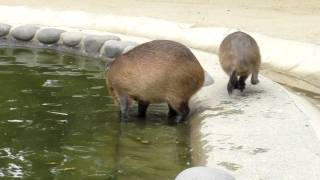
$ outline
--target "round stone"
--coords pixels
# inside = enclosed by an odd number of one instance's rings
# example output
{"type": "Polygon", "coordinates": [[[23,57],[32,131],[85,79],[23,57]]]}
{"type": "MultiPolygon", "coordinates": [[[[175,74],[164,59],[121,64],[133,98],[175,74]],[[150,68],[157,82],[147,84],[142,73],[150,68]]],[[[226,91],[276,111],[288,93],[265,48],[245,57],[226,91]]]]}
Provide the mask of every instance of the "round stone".
{"type": "Polygon", "coordinates": [[[2,23],[0,23],[0,37],[3,36],[7,36],[5,35],[9,34],[11,27],[10,25],[2,23]]]}
{"type": "Polygon", "coordinates": [[[177,176],[175,180],[235,180],[235,178],[225,171],[219,169],[206,167],[191,167],[193,168],[189,168],[183,171],[177,176]]]}
{"type": "Polygon", "coordinates": [[[42,29],[37,33],[36,37],[41,43],[46,44],[52,44],[56,43],[60,40],[60,36],[64,31],[64,30],[53,28],[44,28],[46,29],[42,29]]]}
{"type": "Polygon", "coordinates": [[[124,54],[131,50],[135,47],[137,46],[130,45],[126,47],[122,52],[122,54],[124,54]]]}
{"type": "Polygon", "coordinates": [[[108,58],[115,58],[122,54],[126,48],[130,46],[132,48],[136,46],[137,44],[136,42],[128,41],[122,41],[110,40],[106,42],[105,43],[103,47],[102,55],[108,58]]]}
{"type": "Polygon", "coordinates": [[[81,41],[83,36],[83,34],[79,32],[66,32],[62,34],[62,38],[63,44],[65,44],[67,46],[73,47],[78,45],[81,41]]]}
{"type": "Polygon", "coordinates": [[[12,36],[16,39],[24,41],[28,41],[32,40],[36,32],[36,31],[40,28],[34,25],[24,25],[22,26],[16,27],[12,32],[12,36]]]}
{"type": "Polygon", "coordinates": [[[97,54],[99,53],[101,48],[106,41],[111,40],[120,40],[120,38],[116,36],[110,35],[89,35],[85,37],[83,41],[84,45],[85,52],[91,54],[97,54]]]}

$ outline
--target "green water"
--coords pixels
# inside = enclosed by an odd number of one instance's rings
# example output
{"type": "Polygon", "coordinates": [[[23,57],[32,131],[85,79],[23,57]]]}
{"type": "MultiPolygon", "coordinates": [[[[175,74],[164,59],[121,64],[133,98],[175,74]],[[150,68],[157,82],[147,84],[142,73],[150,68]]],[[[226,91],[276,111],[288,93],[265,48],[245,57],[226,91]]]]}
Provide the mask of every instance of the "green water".
{"type": "MultiPolygon", "coordinates": [[[[65,179],[70,180],[74,179],[135,180],[172,180],[182,170],[186,168],[190,160],[188,145],[188,127],[184,125],[172,126],[167,125],[166,116],[167,107],[159,105],[151,107],[146,121],[132,118],[133,122],[127,123],[120,123],[118,119],[118,107],[114,105],[112,99],[106,90],[104,78],[104,64],[98,60],[79,57],[42,50],[14,49],[0,49],[0,179],[22,178],[27,179],[65,179]]],[[[133,107],[131,118],[134,114],[137,107],[133,107]]]]}

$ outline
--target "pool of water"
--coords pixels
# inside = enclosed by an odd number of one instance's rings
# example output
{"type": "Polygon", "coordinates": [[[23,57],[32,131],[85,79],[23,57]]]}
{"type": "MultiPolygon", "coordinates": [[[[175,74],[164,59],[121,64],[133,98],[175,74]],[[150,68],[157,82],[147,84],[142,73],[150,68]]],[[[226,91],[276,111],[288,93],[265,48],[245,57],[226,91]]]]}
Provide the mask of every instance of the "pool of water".
{"type": "MultiPolygon", "coordinates": [[[[167,107],[159,105],[151,107],[148,113],[148,117],[145,121],[133,118],[131,123],[120,123],[118,117],[118,107],[114,105],[112,99],[106,90],[104,78],[104,63],[96,59],[91,59],[53,52],[46,50],[12,49],[5,49],[1,48],[0,54],[0,178],[53,179],[109,179],[138,180],[172,180],[179,172],[187,167],[190,161],[189,140],[189,131],[187,125],[167,126],[166,113],[167,107]]],[[[137,107],[133,107],[132,113],[133,115],[137,107]]]]}

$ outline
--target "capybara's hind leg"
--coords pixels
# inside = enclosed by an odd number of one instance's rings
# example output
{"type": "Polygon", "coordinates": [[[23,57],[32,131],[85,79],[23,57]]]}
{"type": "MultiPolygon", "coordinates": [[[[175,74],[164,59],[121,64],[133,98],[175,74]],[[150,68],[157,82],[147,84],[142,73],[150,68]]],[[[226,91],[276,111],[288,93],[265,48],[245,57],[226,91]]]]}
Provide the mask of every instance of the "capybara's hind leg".
{"type": "Polygon", "coordinates": [[[227,86],[228,94],[231,95],[234,88],[235,90],[235,87],[238,87],[238,81],[237,76],[235,71],[233,71],[231,75],[227,86]]]}
{"type": "Polygon", "coordinates": [[[130,101],[129,97],[126,95],[121,95],[119,96],[120,112],[120,120],[123,122],[127,122],[128,120],[129,114],[128,116],[129,111],[130,101]]]}
{"type": "Polygon", "coordinates": [[[176,122],[174,123],[180,123],[186,120],[186,118],[188,115],[190,111],[188,104],[188,101],[184,101],[186,102],[182,102],[177,104],[171,104],[170,106],[178,113],[175,117],[174,121],[176,122]]]}
{"type": "Polygon", "coordinates": [[[248,77],[249,76],[244,75],[246,76],[240,76],[238,83],[238,88],[241,92],[245,89],[246,83],[245,82],[248,77]]]}
{"type": "Polygon", "coordinates": [[[176,116],[176,120],[174,120],[178,123],[185,121],[190,111],[188,104],[188,102],[182,102],[179,107],[178,111],[179,115],[176,116]]]}
{"type": "Polygon", "coordinates": [[[251,78],[251,84],[253,84],[254,85],[259,83],[258,74],[258,72],[253,72],[251,78]]]}
{"type": "Polygon", "coordinates": [[[172,108],[170,104],[168,104],[169,109],[168,116],[170,118],[174,117],[178,115],[177,111],[172,108]]]}
{"type": "Polygon", "coordinates": [[[149,105],[149,102],[143,101],[138,101],[138,117],[145,117],[146,116],[146,112],[149,105]]]}
{"type": "Polygon", "coordinates": [[[234,84],[233,89],[239,89],[239,81],[237,80],[234,84]]]}

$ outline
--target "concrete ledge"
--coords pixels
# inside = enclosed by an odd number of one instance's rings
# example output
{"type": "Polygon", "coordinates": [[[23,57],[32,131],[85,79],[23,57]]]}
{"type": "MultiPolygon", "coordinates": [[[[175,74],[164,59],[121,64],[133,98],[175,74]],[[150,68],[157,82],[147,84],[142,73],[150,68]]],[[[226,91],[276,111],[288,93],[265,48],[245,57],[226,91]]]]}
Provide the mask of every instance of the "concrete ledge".
{"type": "MultiPolygon", "coordinates": [[[[0,21],[15,25],[28,23],[33,24],[47,25],[61,27],[71,27],[83,29],[92,29],[143,37],[151,39],[171,39],[182,43],[190,47],[217,54],[219,45],[224,37],[235,30],[221,27],[195,27],[191,24],[185,24],[143,17],[128,17],[109,15],[105,15],[89,13],[78,11],[53,11],[49,9],[33,9],[25,7],[18,7],[0,6],[0,21]]],[[[273,38],[256,33],[249,33],[256,39],[260,47],[261,51],[263,67],[268,73],[270,78],[277,77],[275,80],[279,80],[284,83],[294,87],[300,87],[301,83],[305,84],[304,88],[309,91],[320,93],[320,60],[320,46],[308,43],[303,43],[292,41],[273,38]]]]}
{"type": "Polygon", "coordinates": [[[30,24],[26,25],[16,26],[12,26],[7,24],[1,23],[0,26],[0,30],[4,33],[0,33],[0,46],[23,47],[40,48],[51,49],[75,54],[83,56],[93,57],[97,58],[98,57],[110,61],[124,52],[126,48],[132,48],[138,44],[132,41],[123,41],[117,36],[105,33],[101,34],[90,34],[71,31],[60,29],[48,27],[42,27],[30,24]]]}

